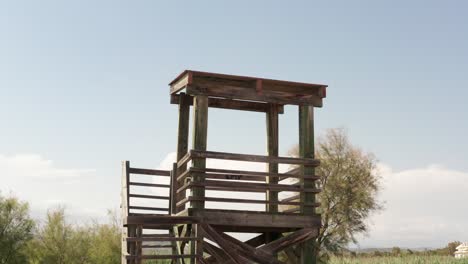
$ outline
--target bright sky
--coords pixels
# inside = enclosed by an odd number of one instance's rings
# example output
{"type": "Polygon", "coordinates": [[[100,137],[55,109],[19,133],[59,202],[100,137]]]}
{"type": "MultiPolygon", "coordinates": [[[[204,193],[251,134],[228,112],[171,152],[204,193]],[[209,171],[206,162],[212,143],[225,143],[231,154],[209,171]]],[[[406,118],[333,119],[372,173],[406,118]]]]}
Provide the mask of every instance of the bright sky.
{"type": "MultiPolygon", "coordinates": [[[[0,183],[0,190],[30,201],[34,212],[39,215],[54,204],[66,204],[74,216],[103,217],[106,209],[119,207],[120,160],[130,160],[137,167],[158,167],[176,147],[177,107],[169,104],[168,83],[184,69],[190,69],[325,84],[329,86],[323,108],[317,111],[316,122],[317,134],[331,127],[346,127],[354,144],[376,154],[382,164],[385,188],[381,198],[386,201],[386,211],[372,218],[373,225],[368,237],[361,240],[361,246],[441,246],[452,240],[468,240],[466,225],[468,207],[457,201],[468,200],[468,164],[466,160],[468,120],[468,77],[468,4],[464,1],[363,1],[356,2],[282,1],[165,1],[74,1],[1,1],[0,6],[0,183]]],[[[262,154],[265,149],[265,122],[262,113],[237,113],[210,110],[209,150],[262,154]]],[[[280,151],[283,155],[297,141],[297,111],[291,106],[280,119],[280,151]]]]}

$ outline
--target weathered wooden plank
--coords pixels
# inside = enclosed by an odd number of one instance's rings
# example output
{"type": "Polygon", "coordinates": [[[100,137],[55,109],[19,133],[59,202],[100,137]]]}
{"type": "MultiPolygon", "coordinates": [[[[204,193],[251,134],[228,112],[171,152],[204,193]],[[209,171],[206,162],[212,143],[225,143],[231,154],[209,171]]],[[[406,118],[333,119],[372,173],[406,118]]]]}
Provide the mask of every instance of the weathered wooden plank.
{"type": "MultiPolygon", "coordinates": [[[[122,161],[122,176],[121,180],[122,184],[121,195],[121,217],[124,218],[128,217],[129,211],[129,173],[130,161],[122,161]]],[[[121,246],[121,260],[122,264],[127,263],[125,256],[130,253],[130,247],[129,243],[124,240],[129,235],[130,227],[123,227],[121,235],[122,239],[121,246]]]]}
{"type": "MultiPolygon", "coordinates": [[[[312,106],[299,106],[299,156],[302,158],[315,158],[314,126],[314,114],[312,106]]],[[[311,240],[304,243],[301,248],[300,264],[310,263],[314,264],[317,263],[317,252],[315,252],[315,241],[311,240]]],[[[301,202],[308,203],[315,203],[315,193],[301,193],[301,202]]],[[[315,175],[315,168],[304,163],[300,168],[302,174],[310,174],[315,175]]],[[[300,182],[303,188],[315,188],[315,182],[307,179],[301,179],[300,182]]],[[[315,208],[311,207],[301,207],[301,213],[308,215],[315,215],[315,208]]]]}
{"type": "Polygon", "coordinates": [[[153,259],[168,259],[185,258],[196,257],[196,255],[189,254],[177,255],[170,254],[167,254],[163,255],[151,255],[133,256],[129,255],[124,257],[129,260],[134,260],[139,258],[142,259],[150,260],[153,259]]]}
{"type": "Polygon", "coordinates": [[[261,247],[258,249],[263,250],[269,252],[277,252],[282,250],[290,246],[301,243],[317,236],[318,234],[318,228],[305,228],[288,235],[284,237],[280,238],[261,247]]]}
{"type": "Polygon", "coordinates": [[[164,211],[168,212],[170,210],[167,208],[157,207],[153,207],[137,206],[129,206],[129,209],[142,210],[160,211],[164,211]]]}
{"type": "Polygon", "coordinates": [[[192,79],[192,73],[188,71],[185,71],[179,75],[176,79],[169,84],[170,86],[170,93],[173,94],[174,94],[185,88],[187,85],[191,83],[192,79]]]}
{"type": "MultiPolygon", "coordinates": [[[[208,107],[226,109],[246,111],[261,112],[268,112],[268,104],[266,103],[247,101],[236,100],[217,98],[209,98],[209,102],[208,107]]],[[[181,95],[173,94],[171,96],[171,104],[179,104],[180,96],[181,95]]],[[[278,113],[283,115],[284,109],[283,105],[278,105],[278,113]]],[[[190,97],[189,105],[193,105],[193,97],[188,95],[184,95],[190,97]]]]}
{"type": "Polygon", "coordinates": [[[189,208],[189,215],[200,218],[205,223],[218,226],[224,226],[229,225],[233,227],[254,227],[260,229],[260,227],[277,228],[309,228],[318,227],[322,224],[319,216],[313,216],[297,214],[288,214],[282,213],[272,214],[264,212],[242,211],[214,209],[206,209],[202,210],[189,208]]]}
{"type": "MultiPolygon", "coordinates": [[[[180,174],[179,175],[177,178],[177,181],[181,183],[178,183],[181,185],[184,181],[186,177],[190,174],[191,171],[189,171],[193,168],[189,168],[191,169],[187,170],[180,174]]],[[[179,187],[180,189],[180,186],[179,187]]]]}
{"type": "Polygon", "coordinates": [[[177,205],[177,199],[178,193],[176,192],[177,184],[177,171],[178,171],[177,167],[177,163],[173,163],[173,167],[171,171],[170,185],[169,196],[169,214],[176,214],[177,212],[177,208],[176,203],[177,205]]]}
{"type": "Polygon", "coordinates": [[[217,159],[236,160],[241,161],[256,162],[273,163],[296,164],[301,164],[311,166],[319,166],[320,162],[318,160],[310,158],[303,158],[281,157],[273,157],[258,155],[252,155],[232,153],[221,152],[209,151],[203,151],[194,149],[189,152],[193,159],[200,159],[200,158],[204,159],[206,158],[217,159]]]}
{"type": "Polygon", "coordinates": [[[192,230],[194,238],[196,238],[197,242],[193,244],[195,244],[195,253],[197,256],[197,264],[200,263],[200,259],[203,258],[204,246],[204,239],[205,235],[204,231],[200,226],[199,224],[195,224],[197,225],[192,225],[192,230]]]}
{"type": "MultiPolygon", "coordinates": [[[[205,251],[212,256],[212,258],[216,260],[218,264],[219,263],[226,263],[233,259],[230,258],[227,254],[223,252],[223,250],[215,246],[210,243],[205,243],[204,248],[205,251]]],[[[211,259],[207,259],[207,262],[212,262],[211,259]]]]}
{"type": "MultiPolygon", "coordinates": [[[[190,171],[199,172],[211,172],[216,173],[222,175],[233,175],[233,179],[235,176],[239,176],[241,181],[242,177],[253,177],[257,176],[266,177],[276,177],[281,179],[282,177],[295,178],[303,178],[307,179],[316,180],[320,179],[320,176],[308,175],[302,175],[299,173],[295,174],[287,173],[277,173],[277,174],[266,172],[251,171],[239,170],[222,169],[214,168],[208,168],[202,169],[190,168],[190,171]]],[[[263,177],[261,181],[266,181],[263,177]]]]}
{"type": "Polygon", "coordinates": [[[156,184],[150,183],[134,182],[129,182],[129,185],[137,186],[154,187],[165,188],[169,188],[170,186],[171,185],[163,184],[156,184]]]}
{"type": "MultiPolygon", "coordinates": [[[[185,94],[178,95],[179,113],[178,128],[177,151],[177,162],[182,161],[188,153],[189,132],[190,110],[190,105],[192,102],[192,97],[185,94]]],[[[178,171],[173,175],[176,179],[183,172],[187,169],[186,163],[182,162],[180,167],[178,166],[172,169],[176,169],[178,171]]],[[[175,195],[175,199],[174,204],[181,200],[185,197],[185,193],[180,193],[175,195]]],[[[183,184],[177,180],[173,180],[174,189],[177,190],[183,184]]],[[[172,213],[176,213],[184,209],[185,207],[179,208],[173,208],[176,210],[172,213]]]]}
{"type": "Polygon", "coordinates": [[[290,208],[283,210],[281,211],[285,213],[290,213],[299,212],[301,211],[300,207],[292,207],[294,208],[290,208]]]}
{"type": "MultiPolygon", "coordinates": [[[[268,190],[273,191],[282,191],[312,193],[317,193],[321,190],[314,188],[305,188],[298,186],[283,184],[256,183],[250,182],[238,182],[226,181],[210,180],[208,179],[203,182],[193,182],[189,183],[190,186],[195,187],[200,187],[204,186],[208,189],[216,189],[212,187],[221,187],[218,189],[222,190],[226,189],[227,191],[264,192],[268,190]]],[[[193,194],[192,196],[196,198],[193,194]]]]}
{"type": "Polygon", "coordinates": [[[221,85],[208,82],[202,84],[198,83],[187,86],[187,93],[191,95],[199,96],[199,95],[220,97],[230,99],[250,100],[255,101],[273,103],[278,104],[309,105],[317,107],[322,107],[323,105],[322,98],[314,94],[300,94],[288,92],[276,91],[263,89],[261,95],[254,89],[247,89],[240,87],[225,85],[219,86],[221,85]]]}
{"type": "Polygon", "coordinates": [[[190,152],[187,153],[187,154],[182,157],[184,158],[182,158],[177,162],[178,168],[180,168],[186,165],[191,159],[190,152]]]}
{"type": "MultiPolygon", "coordinates": [[[[179,241],[173,241],[172,244],[172,254],[175,255],[183,255],[183,253],[181,249],[181,242],[179,241]]],[[[179,234],[178,229],[175,225],[173,228],[169,230],[169,234],[173,235],[175,237],[181,237],[179,234]]],[[[174,264],[184,264],[184,263],[183,259],[178,258],[175,262],[174,264]]]]}
{"type": "MultiPolygon", "coordinates": [[[[320,205],[319,203],[309,204],[304,204],[300,202],[285,202],[279,201],[275,202],[264,200],[244,199],[229,198],[211,197],[207,197],[203,198],[204,201],[213,202],[235,203],[259,204],[269,204],[273,203],[276,205],[294,205],[301,206],[299,205],[307,206],[311,206],[316,207],[320,205]]],[[[197,200],[197,199],[190,196],[186,199],[191,200],[197,200]]]]}
{"type": "Polygon", "coordinates": [[[151,169],[133,168],[129,168],[129,173],[134,174],[148,175],[159,176],[170,176],[170,171],[160,170],[151,169]]]}
{"type": "Polygon", "coordinates": [[[265,244],[266,241],[265,234],[261,234],[257,236],[250,239],[246,241],[244,241],[244,243],[253,247],[257,247],[261,245],[265,244]]]}
{"type": "Polygon", "coordinates": [[[286,202],[297,200],[301,199],[300,198],[300,195],[294,195],[289,197],[288,197],[281,200],[281,201],[286,202]]]}
{"type": "Polygon", "coordinates": [[[218,74],[193,72],[193,76],[191,84],[186,83],[187,94],[194,94],[197,92],[204,95],[243,99],[255,101],[262,101],[272,103],[278,103],[282,102],[288,104],[295,104],[308,103],[320,107],[323,99],[326,94],[326,85],[321,85],[300,83],[249,77],[221,75],[218,74]]]}
{"type": "Polygon", "coordinates": [[[171,248],[174,246],[170,245],[164,245],[158,244],[156,245],[142,245],[142,248],[171,248]]]}
{"type": "MultiPolygon", "coordinates": [[[[286,87],[285,90],[288,91],[294,87],[298,87],[306,90],[302,92],[310,92],[315,93],[315,89],[327,87],[327,85],[299,82],[280,80],[264,78],[256,77],[235,75],[206,72],[190,70],[186,70],[183,72],[170,83],[170,85],[175,83],[179,80],[183,78],[191,72],[192,83],[194,78],[199,78],[199,77],[220,82],[230,82],[230,85],[234,83],[241,86],[245,86],[247,88],[256,88],[258,85],[258,80],[265,84],[268,87],[272,85],[276,85],[279,87],[286,87]]],[[[321,96],[325,97],[325,93],[321,96]]]]}
{"type": "Polygon", "coordinates": [[[217,231],[207,224],[202,223],[200,225],[207,237],[213,241],[220,246],[221,249],[225,252],[227,256],[229,256],[230,260],[237,264],[239,264],[248,263],[246,259],[242,256],[241,256],[236,248],[232,246],[232,244],[224,240],[217,231]]]}
{"type": "MultiPolygon", "coordinates": [[[[199,151],[203,152],[206,151],[207,144],[208,108],[208,98],[205,96],[196,96],[194,99],[194,117],[193,140],[193,147],[195,151],[199,151]]],[[[205,195],[205,188],[199,188],[202,186],[197,186],[191,189],[191,196],[198,198],[203,198],[205,195]]],[[[204,169],[206,166],[206,160],[202,157],[193,161],[193,168],[199,168],[204,169]]],[[[194,173],[192,176],[193,183],[200,184],[204,184],[204,178],[203,174],[194,173]]],[[[204,201],[194,201],[191,205],[192,208],[204,208],[204,201]]]]}
{"type": "Polygon", "coordinates": [[[249,258],[257,263],[264,264],[281,264],[282,262],[277,260],[274,256],[268,252],[251,246],[236,239],[222,232],[218,232],[219,236],[227,242],[231,244],[231,247],[235,248],[245,257],[249,258]]]}
{"type": "MultiPolygon", "coordinates": [[[[269,110],[266,114],[267,145],[267,149],[268,157],[273,158],[277,158],[279,155],[279,132],[278,128],[279,124],[278,117],[278,110],[277,105],[271,104],[269,106],[269,110]]],[[[266,205],[266,211],[274,213],[278,211],[278,192],[269,188],[266,192],[266,199],[271,202],[266,205]]],[[[273,163],[271,162],[267,164],[267,169],[268,173],[278,174],[278,163],[273,163]]],[[[278,184],[278,178],[272,177],[266,177],[266,184],[278,184]]]]}
{"type": "Polygon", "coordinates": [[[199,217],[187,216],[178,216],[158,215],[140,215],[136,216],[129,216],[123,219],[123,225],[135,225],[140,224],[145,226],[148,225],[148,226],[153,225],[153,226],[164,225],[171,224],[169,225],[182,224],[190,224],[199,222],[199,217]]]}
{"type": "Polygon", "coordinates": [[[157,236],[155,237],[130,237],[126,239],[127,241],[132,242],[139,242],[143,241],[148,242],[161,242],[180,241],[193,241],[197,240],[197,238],[189,237],[161,237],[157,236]]]}
{"type": "MultiPolygon", "coordinates": [[[[143,255],[142,250],[143,252],[142,245],[142,241],[139,240],[134,242],[136,242],[136,252],[137,256],[141,256],[143,255]]],[[[138,239],[142,238],[143,230],[142,226],[140,225],[137,226],[137,231],[136,235],[138,239]]],[[[137,258],[136,261],[137,264],[141,264],[142,263],[142,259],[141,258],[137,258]]]]}
{"type": "Polygon", "coordinates": [[[141,198],[154,199],[169,200],[169,197],[165,196],[146,195],[138,194],[129,194],[129,197],[132,198],[141,198]]]}

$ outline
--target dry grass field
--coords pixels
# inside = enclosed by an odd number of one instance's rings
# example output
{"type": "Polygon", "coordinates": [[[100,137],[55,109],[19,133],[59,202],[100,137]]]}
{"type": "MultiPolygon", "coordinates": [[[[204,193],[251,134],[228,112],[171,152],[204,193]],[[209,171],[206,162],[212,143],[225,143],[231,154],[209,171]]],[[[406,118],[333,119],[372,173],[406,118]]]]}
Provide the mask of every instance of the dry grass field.
{"type": "Polygon", "coordinates": [[[354,258],[344,258],[332,257],[329,264],[468,264],[468,258],[464,259],[455,259],[454,257],[446,256],[405,256],[399,257],[385,256],[380,257],[376,257],[354,258]]]}

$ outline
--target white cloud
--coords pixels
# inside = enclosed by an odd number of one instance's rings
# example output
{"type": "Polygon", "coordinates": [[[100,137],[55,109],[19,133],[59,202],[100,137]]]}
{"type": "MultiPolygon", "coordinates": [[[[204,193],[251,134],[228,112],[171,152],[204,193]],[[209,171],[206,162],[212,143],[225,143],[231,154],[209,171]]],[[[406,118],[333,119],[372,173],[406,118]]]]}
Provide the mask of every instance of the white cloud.
{"type": "Polygon", "coordinates": [[[83,197],[84,183],[92,179],[95,174],[95,170],[89,169],[70,169],[60,168],[55,165],[53,161],[46,159],[36,154],[0,155],[0,165],[1,171],[0,178],[1,182],[0,189],[3,195],[7,195],[11,194],[30,203],[33,216],[41,218],[45,215],[46,210],[52,207],[61,206],[65,206],[69,214],[79,217],[87,216],[91,215],[95,217],[99,216],[98,210],[88,206],[89,197],[83,197]],[[92,210],[95,214],[89,214],[92,210]]]}
{"type": "Polygon", "coordinates": [[[26,179],[55,180],[60,180],[71,179],[95,172],[93,171],[95,170],[61,169],[54,166],[53,161],[45,159],[39,155],[33,154],[24,154],[11,156],[0,155],[0,167],[2,170],[3,177],[18,177],[26,179]]]}
{"type": "Polygon", "coordinates": [[[458,240],[468,240],[468,229],[466,225],[468,221],[468,205],[464,202],[468,200],[468,173],[448,169],[434,164],[425,168],[407,170],[396,172],[386,165],[380,165],[380,169],[383,179],[383,190],[380,196],[381,200],[385,201],[385,210],[371,218],[371,229],[368,237],[361,239],[361,247],[372,247],[376,246],[383,247],[397,246],[410,247],[440,247],[451,241],[458,240]]]}

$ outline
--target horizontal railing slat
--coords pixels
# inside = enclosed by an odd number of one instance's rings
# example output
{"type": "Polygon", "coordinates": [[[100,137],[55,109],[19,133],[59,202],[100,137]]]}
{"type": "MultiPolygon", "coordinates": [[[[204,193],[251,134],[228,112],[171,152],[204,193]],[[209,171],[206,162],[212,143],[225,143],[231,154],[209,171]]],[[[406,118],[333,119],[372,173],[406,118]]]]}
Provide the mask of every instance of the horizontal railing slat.
{"type": "Polygon", "coordinates": [[[137,186],[154,187],[166,188],[170,188],[170,185],[166,184],[156,184],[150,183],[134,182],[129,182],[129,185],[137,186]]]}
{"type": "Polygon", "coordinates": [[[165,196],[146,195],[138,194],[130,194],[129,197],[137,198],[141,198],[156,199],[169,200],[169,197],[165,196]]]}
{"type": "Polygon", "coordinates": [[[242,191],[263,192],[267,190],[278,191],[300,192],[304,192],[317,193],[321,191],[319,189],[311,188],[303,188],[299,186],[294,186],[283,184],[254,183],[248,182],[234,182],[226,181],[210,180],[206,180],[203,182],[191,182],[190,185],[197,187],[205,187],[208,189],[212,189],[212,187],[217,187],[226,188],[226,191],[242,191]]]}
{"type": "Polygon", "coordinates": [[[129,206],[129,209],[142,210],[160,211],[166,211],[170,210],[168,208],[154,207],[137,206],[129,206]]]}
{"type": "Polygon", "coordinates": [[[197,158],[206,158],[217,159],[234,160],[252,162],[277,163],[291,164],[295,164],[313,166],[319,166],[320,162],[316,159],[306,158],[280,157],[265,156],[259,155],[254,155],[231,153],[210,151],[190,150],[190,156],[192,159],[197,158]]]}
{"type": "Polygon", "coordinates": [[[128,237],[127,236],[126,241],[131,242],[150,242],[148,241],[157,242],[162,242],[181,241],[193,241],[197,240],[197,238],[191,237],[161,237],[157,236],[159,237],[128,237]]]}
{"type": "Polygon", "coordinates": [[[162,170],[149,169],[135,168],[129,168],[129,173],[134,174],[150,175],[157,176],[170,176],[170,171],[162,170]]]}
{"type": "Polygon", "coordinates": [[[265,204],[286,205],[292,205],[316,207],[320,205],[319,203],[308,204],[300,202],[286,202],[278,201],[280,202],[275,202],[264,200],[245,199],[225,198],[212,197],[196,198],[190,196],[187,200],[196,201],[200,201],[217,202],[236,203],[240,203],[261,204],[265,204]]]}
{"type": "Polygon", "coordinates": [[[126,259],[169,259],[184,258],[188,258],[197,257],[197,255],[191,254],[183,254],[179,255],[150,255],[132,256],[128,255],[127,254],[126,259]]]}

